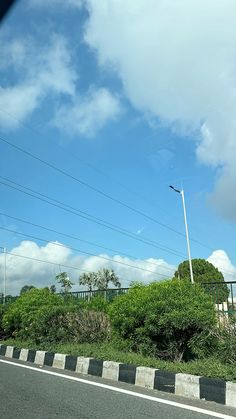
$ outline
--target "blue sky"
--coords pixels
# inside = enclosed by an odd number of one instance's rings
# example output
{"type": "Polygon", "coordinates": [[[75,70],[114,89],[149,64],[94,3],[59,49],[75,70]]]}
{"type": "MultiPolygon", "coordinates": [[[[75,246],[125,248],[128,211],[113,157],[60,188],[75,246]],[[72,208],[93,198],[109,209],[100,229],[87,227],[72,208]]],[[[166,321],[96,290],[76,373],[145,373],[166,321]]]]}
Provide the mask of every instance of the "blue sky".
{"type": "MultiPolygon", "coordinates": [[[[129,232],[132,238],[100,225],[1,184],[0,227],[44,239],[45,242],[1,229],[0,245],[12,253],[55,263],[50,264],[7,255],[8,292],[16,293],[25,282],[41,286],[53,284],[55,275],[65,265],[79,267],[81,271],[67,269],[75,282],[74,289],[78,289],[78,275],[84,270],[96,270],[105,266],[114,268],[126,287],[132,279],[147,281],[171,276],[178,264],[187,257],[181,197],[169,189],[169,185],[184,186],[191,241],[192,257],[207,258],[224,272],[225,278],[231,280],[236,272],[236,260],[234,243],[236,211],[234,158],[236,154],[234,111],[236,107],[235,92],[235,42],[236,34],[234,18],[236,6],[234,1],[220,2],[215,6],[211,0],[189,3],[184,0],[175,5],[170,1],[78,0],[62,1],[22,0],[17,3],[0,27],[0,137],[26,150],[76,178],[76,181],[0,141],[1,176],[129,232]],[[75,237],[80,241],[9,218],[8,215],[75,237]],[[78,251],[55,245],[55,242],[78,249],[78,251]],[[94,254],[95,256],[84,255],[82,251],[94,254]],[[90,185],[85,187],[78,180],[90,185]],[[99,247],[82,241],[101,245],[99,247]]],[[[0,256],[1,270],[4,256],[0,256]]]]}

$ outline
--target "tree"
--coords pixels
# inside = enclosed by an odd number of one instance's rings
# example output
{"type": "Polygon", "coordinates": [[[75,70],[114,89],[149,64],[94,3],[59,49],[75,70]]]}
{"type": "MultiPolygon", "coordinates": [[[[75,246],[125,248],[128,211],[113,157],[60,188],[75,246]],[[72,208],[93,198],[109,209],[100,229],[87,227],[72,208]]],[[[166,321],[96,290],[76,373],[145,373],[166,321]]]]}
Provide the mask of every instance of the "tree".
{"type": "MultiPolygon", "coordinates": [[[[204,259],[192,259],[192,263],[194,280],[197,283],[203,284],[205,291],[212,295],[216,303],[221,303],[228,300],[229,292],[227,285],[224,281],[223,274],[211,263],[204,259]]],[[[190,276],[189,261],[187,260],[179,264],[177,271],[175,273],[175,278],[179,278],[181,280],[186,280],[190,281],[190,276]]]]}
{"type": "Polygon", "coordinates": [[[119,288],[121,287],[121,282],[120,284],[119,278],[112,269],[102,268],[104,269],[99,270],[97,274],[97,276],[96,285],[99,290],[107,290],[110,282],[111,283],[116,287],[119,288]]]}
{"type": "Polygon", "coordinates": [[[51,288],[49,288],[51,293],[56,293],[56,287],[54,284],[49,287],[51,288]]]}
{"type": "Polygon", "coordinates": [[[63,291],[66,295],[70,290],[74,284],[70,279],[67,273],[68,272],[61,272],[60,274],[56,275],[56,279],[61,286],[63,290],[63,291]]]}
{"type": "Polygon", "coordinates": [[[91,292],[92,291],[94,286],[96,286],[96,284],[97,276],[95,272],[91,272],[87,273],[83,273],[79,278],[79,282],[81,286],[82,285],[87,286],[88,290],[89,291],[91,292]]]}
{"type": "Polygon", "coordinates": [[[20,291],[20,295],[22,295],[27,292],[31,290],[31,289],[35,289],[35,286],[31,285],[24,285],[21,289],[20,291]]]}

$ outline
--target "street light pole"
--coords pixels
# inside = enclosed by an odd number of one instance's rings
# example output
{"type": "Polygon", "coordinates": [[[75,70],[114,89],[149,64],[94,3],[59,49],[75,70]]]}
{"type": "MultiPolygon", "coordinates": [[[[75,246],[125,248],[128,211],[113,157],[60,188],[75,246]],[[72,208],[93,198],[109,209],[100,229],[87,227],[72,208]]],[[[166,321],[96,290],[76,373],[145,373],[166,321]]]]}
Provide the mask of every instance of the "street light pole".
{"type": "Polygon", "coordinates": [[[4,282],[3,286],[4,284],[4,288],[3,292],[4,290],[3,301],[4,306],[6,302],[6,255],[7,251],[6,253],[6,248],[4,248],[4,282]]]}
{"type": "Polygon", "coordinates": [[[190,245],[188,229],[187,218],[185,202],[184,190],[179,190],[170,185],[169,187],[181,195],[183,208],[184,216],[185,227],[186,233],[186,237],[188,254],[190,273],[190,277],[192,285],[194,283],[193,274],[192,263],[191,256],[190,245]]]}

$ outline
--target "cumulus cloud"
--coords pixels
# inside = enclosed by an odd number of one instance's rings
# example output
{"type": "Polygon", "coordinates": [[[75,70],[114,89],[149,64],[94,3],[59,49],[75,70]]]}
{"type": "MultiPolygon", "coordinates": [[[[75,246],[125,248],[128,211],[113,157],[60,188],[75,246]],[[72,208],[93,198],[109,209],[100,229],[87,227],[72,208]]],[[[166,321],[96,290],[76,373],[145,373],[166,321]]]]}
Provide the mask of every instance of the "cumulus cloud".
{"type": "MultiPolygon", "coordinates": [[[[6,271],[7,275],[7,294],[11,294],[19,293],[19,291],[23,285],[30,284],[40,287],[46,286],[52,283],[56,274],[60,272],[60,264],[66,264],[70,255],[70,250],[64,247],[56,246],[52,243],[49,243],[45,246],[41,246],[31,241],[22,241],[19,245],[8,251],[7,257],[7,267],[6,271]],[[30,259],[30,258],[42,260],[56,263],[52,265],[48,263],[44,263],[30,259]],[[13,255],[25,256],[29,258],[19,257],[13,255]]],[[[4,255],[0,254],[0,270],[3,271],[4,261],[4,255]]]]}
{"type": "Polygon", "coordinates": [[[4,129],[14,129],[37,109],[41,104],[43,99],[50,94],[59,95],[63,94],[70,95],[74,95],[77,76],[72,64],[72,59],[70,50],[67,42],[65,38],[59,35],[53,34],[48,45],[40,48],[33,39],[15,39],[7,40],[4,36],[0,42],[0,47],[2,54],[2,59],[0,67],[0,73],[3,71],[12,73],[11,81],[6,82],[4,77],[2,77],[0,88],[0,109],[4,111],[0,113],[0,126],[4,129]]]}
{"type": "Polygon", "coordinates": [[[79,134],[85,135],[91,137],[109,121],[115,119],[121,111],[120,101],[116,96],[111,94],[107,89],[103,88],[96,89],[92,88],[85,97],[76,97],[73,103],[60,106],[57,111],[53,121],[53,125],[73,136],[79,134]]]}
{"type": "Polygon", "coordinates": [[[205,0],[194,1],[184,0],[179,1],[165,0],[140,0],[136,2],[132,0],[86,0],[89,13],[85,38],[88,45],[96,51],[101,66],[107,66],[118,74],[123,83],[124,91],[133,106],[152,118],[156,117],[164,124],[181,133],[192,133],[196,140],[196,153],[199,161],[214,168],[221,168],[217,178],[216,185],[211,197],[211,201],[223,215],[236,221],[236,195],[229,191],[230,187],[235,189],[236,183],[236,121],[235,117],[236,107],[236,2],[232,0],[223,1],[205,0]]]}
{"type": "MultiPolygon", "coordinates": [[[[4,75],[8,72],[13,73],[6,83],[6,76],[2,77],[0,84],[0,128],[7,130],[14,130],[32,114],[35,110],[39,109],[45,99],[51,97],[56,98],[57,108],[52,125],[72,136],[80,134],[91,137],[109,121],[117,117],[121,110],[121,105],[118,97],[105,88],[90,88],[84,96],[78,95],[77,84],[79,77],[78,72],[73,63],[73,54],[65,37],[57,34],[52,34],[48,46],[39,45],[33,38],[7,39],[3,36],[0,40],[0,46],[2,58],[0,65],[0,74],[4,75]]],[[[50,119],[52,110],[47,108],[50,119]]]]}
{"type": "MultiPolygon", "coordinates": [[[[162,259],[157,259],[149,258],[144,260],[140,259],[130,259],[130,258],[118,255],[110,257],[113,260],[109,261],[102,260],[96,257],[89,257],[84,260],[81,266],[86,270],[95,271],[104,267],[109,268],[114,270],[120,278],[123,287],[128,287],[131,281],[141,281],[145,283],[152,281],[159,280],[163,279],[167,277],[171,278],[176,270],[175,266],[169,264],[162,259]],[[123,263],[127,265],[132,265],[133,267],[122,265],[123,263]],[[137,267],[145,270],[136,269],[134,268],[137,267]]],[[[99,255],[105,257],[109,257],[108,255],[99,255]]]]}
{"type": "Polygon", "coordinates": [[[211,263],[222,272],[226,281],[234,281],[236,276],[236,268],[232,263],[226,252],[223,250],[215,250],[209,257],[207,260],[211,263]]]}
{"type": "MultiPolygon", "coordinates": [[[[35,242],[26,240],[8,251],[7,258],[7,294],[18,294],[23,285],[30,284],[39,287],[49,286],[55,282],[55,275],[62,271],[67,271],[75,284],[73,288],[75,290],[79,289],[78,277],[85,271],[96,271],[102,268],[106,267],[114,270],[120,278],[123,287],[128,287],[131,281],[142,281],[146,283],[172,276],[176,269],[176,267],[161,259],[131,259],[119,255],[111,256],[104,254],[99,254],[100,258],[94,256],[86,257],[83,255],[76,255],[68,248],[57,242],[52,242],[42,247],[35,242]],[[65,267],[62,265],[78,268],[78,270],[65,267]],[[144,271],[135,268],[136,267],[148,270],[144,271]],[[110,258],[111,261],[106,260],[102,258],[110,258]],[[123,264],[132,265],[132,268],[123,264]],[[51,263],[45,263],[41,261],[46,261],[51,263]],[[18,256],[25,256],[29,258],[20,257],[18,256]],[[39,259],[37,261],[32,259],[39,259]]],[[[0,272],[3,273],[4,263],[4,255],[0,253],[0,272]]]]}

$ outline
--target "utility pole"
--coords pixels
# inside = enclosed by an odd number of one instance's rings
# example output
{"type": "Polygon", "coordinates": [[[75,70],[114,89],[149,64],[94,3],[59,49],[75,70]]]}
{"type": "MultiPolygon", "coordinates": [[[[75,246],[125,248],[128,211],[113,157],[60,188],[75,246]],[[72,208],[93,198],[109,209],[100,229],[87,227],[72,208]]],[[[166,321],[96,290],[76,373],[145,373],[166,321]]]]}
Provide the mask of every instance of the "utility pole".
{"type": "Polygon", "coordinates": [[[3,292],[4,290],[3,295],[3,305],[5,305],[6,301],[6,260],[7,250],[8,249],[4,248],[4,279],[3,288],[4,288],[3,292]]]}
{"type": "Polygon", "coordinates": [[[183,189],[179,190],[170,185],[169,187],[181,195],[182,199],[183,210],[184,214],[184,218],[186,234],[187,247],[188,253],[189,265],[190,271],[190,275],[191,283],[194,283],[193,274],[192,264],[190,248],[189,236],[188,229],[187,218],[185,202],[184,190],[183,189]]]}

